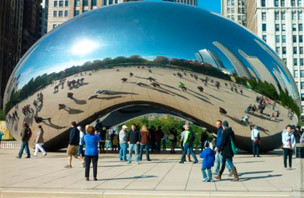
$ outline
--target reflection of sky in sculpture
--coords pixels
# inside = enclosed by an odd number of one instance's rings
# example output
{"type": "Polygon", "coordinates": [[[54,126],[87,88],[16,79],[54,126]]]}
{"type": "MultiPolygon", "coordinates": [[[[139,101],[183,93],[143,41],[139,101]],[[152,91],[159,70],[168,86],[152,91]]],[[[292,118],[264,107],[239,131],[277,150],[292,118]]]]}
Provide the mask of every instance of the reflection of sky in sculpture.
{"type": "MultiPolygon", "coordinates": [[[[238,52],[239,48],[249,56],[254,56],[260,59],[272,72],[274,64],[281,65],[253,40],[258,38],[249,33],[241,26],[224,18],[199,8],[178,4],[155,2],[141,2],[139,3],[127,3],[103,8],[88,12],[76,17],[50,33],[38,42],[33,51],[25,60],[18,65],[17,74],[21,74],[20,82],[19,86],[22,86],[32,78],[44,73],[49,73],[61,71],[73,65],[80,65],[89,60],[103,59],[107,57],[114,58],[118,56],[123,56],[128,57],[134,55],[139,55],[146,58],[162,55],[171,58],[177,58],[191,60],[196,60],[195,53],[202,49],[207,49],[215,53],[220,59],[228,70],[232,71],[233,67],[227,58],[212,42],[216,41],[228,48],[242,61],[244,65],[254,71],[246,61],[238,52]]],[[[293,81],[289,81],[292,85],[293,91],[296,92],[296,88],[293,81]]],[[[289,79],[288,74],[283,73],[285,79],[289,79]]]]}

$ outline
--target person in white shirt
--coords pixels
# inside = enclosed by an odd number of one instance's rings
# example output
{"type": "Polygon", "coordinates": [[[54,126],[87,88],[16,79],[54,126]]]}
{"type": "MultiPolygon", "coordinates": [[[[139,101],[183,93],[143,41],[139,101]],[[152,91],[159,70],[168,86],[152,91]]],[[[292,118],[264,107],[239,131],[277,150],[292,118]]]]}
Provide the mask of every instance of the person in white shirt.
{"type": "Polygon", "coordinates": [[[256,125],[255,124],[252,128],[251,133],[252,146],[253,152],[253,157],[258,156],[256,157],[261,157],[259,156],[260,140],[260,135],[259,130],[258,130],[256,125]]]}
{"type": "Polygon", "coordinates": [[[283,152],[284,168],[287,169],[287,155],[289,158],[289,169],[293,168],[292,167],[292,157],[293,151],[295,147],[296,144],[295,137],[292,132],[291,129],[291,125],[287,125],[285,129],[283,130],[282,135],[283,152]]]}
{"type": "Polygon", "coordinates": [[[79,140],[78,155],[84,157],[84,153],[83,148],[85,143],[84,142],[84,137],[85,133],[83,128],[82,126],[78,126],[77,128],[80,132],[79,140]]]}
{"type": "Polygon", "coordinates": [[[303,132],[300,139],[300,143],[304,143],[304,132],[303,132]]]}

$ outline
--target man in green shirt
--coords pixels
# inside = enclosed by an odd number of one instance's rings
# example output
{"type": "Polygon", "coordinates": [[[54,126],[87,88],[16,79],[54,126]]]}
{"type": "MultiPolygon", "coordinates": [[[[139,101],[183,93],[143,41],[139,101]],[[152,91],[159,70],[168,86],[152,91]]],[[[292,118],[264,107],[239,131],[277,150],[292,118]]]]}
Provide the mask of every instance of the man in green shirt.
{"type": "Polygon", "coordinates": [[[198,163],[197,157],[196,156],[193,150],[193,145],[195,138],[193,133],[190,129],[188,124],[186,124],[185,126],[184,124],[185,133],[185,137],[183,142],[184,146],[183,154],[182,155],[181,159],[179,163],[184,163],[186,154],[187,154],[187,150],[189,149],[190,153],[193,157],[194,161],[193,163],[195,164],[198,163]]]}

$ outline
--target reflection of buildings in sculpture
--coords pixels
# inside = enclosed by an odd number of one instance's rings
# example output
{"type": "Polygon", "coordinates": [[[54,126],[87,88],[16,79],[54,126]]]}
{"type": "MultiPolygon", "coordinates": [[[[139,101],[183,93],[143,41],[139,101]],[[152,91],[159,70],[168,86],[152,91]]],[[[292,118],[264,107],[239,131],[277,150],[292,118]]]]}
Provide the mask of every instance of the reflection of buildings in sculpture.
{"type": "MultiPolygon", "coordinates": [[[[267,52],[267,54],[271,55],[274,59],[280,66],[280,69],[276,64],[274,67],[274,71],[277,71],[277,75],[281,76],[278,79],[282,80],[282,82],[279,81],[280,84],[282,88],[287,88],[287,87],[292,88],[294,89],[287,89],[290,90],[297,90],[297,88],[295,84],[290,81],[288,81],[285,75],[290,79],[294,79],[293,78],[287,68],[288,67],[284,67],[285,63],[277,56],[266,46],[258,40],[256,39],[253,40],[261,47],[261,48],[267,52]],[[282,70],[283,68],[283,72],[282,70]]],[[[292,92],[294,93],[289,93],[295,100],[299,100],[299,95],[300,94],[292,92]]]]}
{"type": "MultiPolygon", "coordinates": [[[[17,91],[18,86],[20,77],[21,75],[16,76],[18,77],[14,77],[11,79],[11,83],[8,84],[6,88],[6,92],[5,95],[6,97],[10,97],[12,93],[17,91]]],[[[4,101],[7,101],[8,98],[4,98],[4,101]]]]}
{"type": "MultiPolygon", "coordinates": [[[[289,90],[293,89],[292,88],[292,85],[288,80],[281,69],[281,68],[276,65],[274,65],[273,70],[273,72],[277,79],[278,79],[281,86],[284,91],[289,90]]],[[[290,96],[291,95],[294,98],[298,98],[298,93],[288,92],[290,96]]]]}
{"type": "Polygon", "coordinates": [[[224,67],[221,61],[216,55],[216,54],[207,49],[202,49],[201,51],[200,49],[198,53],[195,53],[195,55],[199,61],[203,63],[204,64],[208,64],[221,70],[222,72],[230,74],[228,70],[224,67]]]}
{"type": "Polygon", "coordinates": [[[246,68],[246,67],[234,53],[226,47],[220,43],[216,41],[212,43],[227,57],[234,68],[238,76],[242,77],[251,78],[250,74],[246,68]]]}
{"type": "Polygon", "coordinates": [[[257,78],[263,82],[265,81],[269,83],[273,84],[278,93],[280,92],[280,90],[278,86],[278,82],[276,81],[271,73],[267,68],[261,61],[260,59],[259,59],[255,56],[248,56],[244,51],[240,50],[239,51],[239,52],[244,58],[250,64],[254,71],[253,72],[257,78]]]}

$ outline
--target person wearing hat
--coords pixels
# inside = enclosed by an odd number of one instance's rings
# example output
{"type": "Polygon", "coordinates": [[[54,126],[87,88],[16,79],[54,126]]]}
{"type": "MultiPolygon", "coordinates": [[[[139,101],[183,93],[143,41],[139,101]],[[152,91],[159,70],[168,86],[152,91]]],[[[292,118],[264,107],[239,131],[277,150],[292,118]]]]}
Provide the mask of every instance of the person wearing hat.
{"type": "Polygon", "coordinates": [[[215,178],[220,180],[223,172],[224,172],[226,161],[227,161],[232,170],[234,177],[235,178],[231,181],[238,181],[239,179],[237,172],[237,170],[232,161],[234,154],[232,150],[232,148],[231,141],[235,142],[235,138],[234,133],[229,125],[227,121],[224,121],[222,125],[223,125],[223,131],[221,147],[219,148],[219,152],[222,153],[222,165],[219,174],[215,178]]]}
{"type": "Polygon", "coordinates": [[[119,141],[120,145],[119,156],[120,161],[127,161],[126,152],[127,154],[127,131],[126,131],[128,127],[125,125],[123,125],[121,131],[119,133],[119,141]]]}
{"type": "Polygon", "coordinates": [[[259,154],[260,141],[260,137],[259,130],[258,130],[256,125],[254,125],[252,130],[251,133],[252,146],[253,152],[253,157],[258,156],[256,157],[260,157],[259,154]]]}

